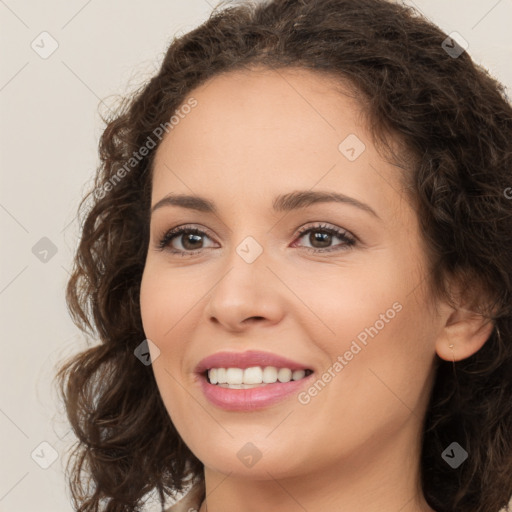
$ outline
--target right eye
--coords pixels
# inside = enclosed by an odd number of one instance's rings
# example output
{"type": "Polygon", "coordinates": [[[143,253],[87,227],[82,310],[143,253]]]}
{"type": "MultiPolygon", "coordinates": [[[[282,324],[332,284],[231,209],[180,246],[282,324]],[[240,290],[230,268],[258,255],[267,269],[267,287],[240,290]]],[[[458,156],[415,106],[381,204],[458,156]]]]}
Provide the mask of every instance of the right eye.
{"type": "Polygon", "coordinates": [[[202,247],[202,239],[206,238],[210,238],[205,231],[203,231],[195,227],[179,226],[168,231],[162,236],[157,246],[163,251],[166,247],[172,253],[187,256],[196,254],[206,247],[202,247]],[[175,247],[175,242],[182,247],[175,247]]]}

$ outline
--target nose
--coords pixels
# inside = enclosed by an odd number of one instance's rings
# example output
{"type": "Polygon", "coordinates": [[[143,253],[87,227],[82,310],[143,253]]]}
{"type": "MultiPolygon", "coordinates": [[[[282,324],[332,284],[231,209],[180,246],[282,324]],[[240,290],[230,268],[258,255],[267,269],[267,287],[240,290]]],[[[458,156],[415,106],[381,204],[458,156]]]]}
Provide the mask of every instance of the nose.
{"type": "Polygon", "coordinates": [[[221,326],[232,332],[240,332],[255,324],[270,325],[278,323],[283,317],[285,308],[282,285],[267,266],[269,262],[264,252],[253,262],[246,262],[233,248],[233,253],[226,263],[226,271],[211,291],[205,310],[208,321],[221,326]]]}

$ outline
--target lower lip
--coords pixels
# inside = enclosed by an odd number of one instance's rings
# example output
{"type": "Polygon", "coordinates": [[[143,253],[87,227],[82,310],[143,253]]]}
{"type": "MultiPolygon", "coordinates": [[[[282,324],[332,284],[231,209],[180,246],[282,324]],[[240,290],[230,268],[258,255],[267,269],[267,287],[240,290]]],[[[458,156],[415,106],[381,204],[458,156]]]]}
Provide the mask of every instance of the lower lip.
{"type": "Polygon", "coordinates": [[[264,386],[245,389],[231,389],[222,387],[218,385],[210,384],[204,375],[200,375],[201,387],[206,398],[214,405],[226,410],[235,411],[252,411],[271,406],[287,398],[296,393],[310,382],[315,373],[309,375],[299,380],[285,383],[275,383],[264,386]]]}

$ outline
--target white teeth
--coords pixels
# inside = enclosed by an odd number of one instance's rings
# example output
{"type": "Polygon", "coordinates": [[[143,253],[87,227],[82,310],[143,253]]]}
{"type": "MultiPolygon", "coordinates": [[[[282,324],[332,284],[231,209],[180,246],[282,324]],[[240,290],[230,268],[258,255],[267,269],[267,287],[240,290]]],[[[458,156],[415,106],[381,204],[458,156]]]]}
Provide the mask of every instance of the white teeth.
{"type": "Polygon", "coordinates": [[[265,367],[262,373],[262,382],[267,383],[274,383],[277,381],[278,373],[278,369],[275,367],[265,367]]]}
{"type": "Polygon", "coordinates": [[[288,368],[280,368],[269,366],[264,368],[256,366],[244,369],[232,367],[230,368],[213,368],[208,371],[208,377],[211,384],[217,384],[223,387],[230,387],[234,389],[245,389],[262,385],[271,384],[278,381],[284,383],[304,378],[306,370],[297,370],[293,371],[288,368]]]}
{"type": "Polygon", "coordinates": [[[243,374],[243,384],[259,384],[263,382],[262,377],[263,379],[263,371],[261,367],[251,367],[244,370],[243,374]]]}
{"type": "Polygon", "coordinates": [[[306,372],[304,371],[306,370],[294,370],[292,374],[292,380],[299,380],[303,378],[304,378],[306,372]]]}
{"type": "Polygon", "coordinates": [[[232,389],[246,389],[269,385],[267,384],[230,384],[225,383],[221,384],[216,384],[220,387],[232,389]]]}
{"type": "Polygon", "coordinates": [[[226,383],[233,384],[240,384],[245,383],[244,380],[244,370],[239,368],[227,368],[226,371],[226,383]]]}
{"type": "Polygon", "coordinates": [[[284,383],[292,380],[292,372],[290,369],[286,368],[279,368],[277,377],[279,381],[284,383]]]}

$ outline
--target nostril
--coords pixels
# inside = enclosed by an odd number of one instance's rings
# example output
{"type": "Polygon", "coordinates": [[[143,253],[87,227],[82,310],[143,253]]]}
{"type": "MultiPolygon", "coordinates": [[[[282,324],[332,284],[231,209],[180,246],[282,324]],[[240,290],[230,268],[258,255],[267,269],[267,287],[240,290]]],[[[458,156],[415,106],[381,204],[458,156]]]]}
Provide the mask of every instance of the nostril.
{"type": "Polygon", "coordinates": [[[249,318],[245,321],[250,322],[248,321],[263,320],[264,318],[265,317],[258,316],[254,316],[249,318]]]}

